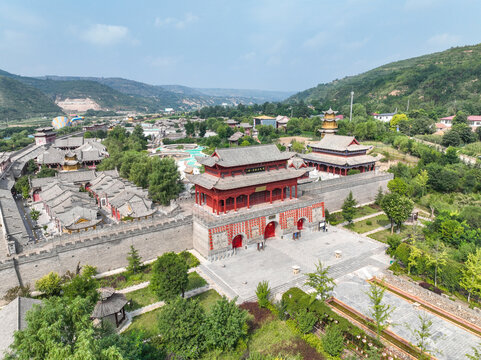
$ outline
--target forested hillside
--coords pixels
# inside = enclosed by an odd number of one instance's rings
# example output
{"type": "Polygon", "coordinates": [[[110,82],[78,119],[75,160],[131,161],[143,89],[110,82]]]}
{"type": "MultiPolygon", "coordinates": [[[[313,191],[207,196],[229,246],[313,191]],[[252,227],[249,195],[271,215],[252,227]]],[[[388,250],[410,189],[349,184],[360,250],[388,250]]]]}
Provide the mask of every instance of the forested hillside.
{"type": "Polygon", "coordinates": [[[39,90],[23,83],[12,78],[7,77],[0,75],[0,121],[28,118],[34,116],[54,116],[62,113],[62,110],[47,96],[39,90]]]}
{"type": "Polygon", "coordinates": [[[344,78],[303,91],[289,98],[286,102],[304,101],[323,108],[331,108],[339,109],[350,102],[350,92],[354,91],[355,102],[364,104],[369,112],[390,112],[396,110],[405,111],[409,102],[409,108],[423,108],[429,111],[434,110],[440,114],[452,114],[457,110],[463,110],[469,114],[481,114],[481,104],[480,100],[481,90],[481,44],[477,45],[453,48],[445,51],[391,63],[382,66],[361,74],[344,78]]]}

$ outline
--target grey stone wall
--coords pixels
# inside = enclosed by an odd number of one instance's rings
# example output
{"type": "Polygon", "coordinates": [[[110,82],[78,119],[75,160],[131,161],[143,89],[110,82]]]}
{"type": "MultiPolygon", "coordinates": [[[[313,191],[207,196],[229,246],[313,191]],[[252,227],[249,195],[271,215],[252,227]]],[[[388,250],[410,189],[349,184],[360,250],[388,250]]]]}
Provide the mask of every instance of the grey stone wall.
{"type": "Polygon", "coordinates": [[[351,190],[358,204],[370,203],[374,201],[380,186],[385,193],[387,190],[387,183],[393,178],[393,174],[387,173],[363,173],[354,175],[323,181],[301,185],[300,189],[306,194],[316,198],[320,201],[324,201],[326,209],[331,212],[340,210],[345,199],[351,190]]]}
{"type": "Polygon", "coordinates": [[[0,263],[0,296],[3,296],[8,289],[19,284],[19,279],[23,285],[29,283],[33,286],[36,280],[52,271],[62,274],[68,270],[75,270],[78,263],[82,265],[89,264],[97,267],[100,273],[128,265],[126,258],[131,245],[135,247],[144,261],[153,259],[165,252],[172,251],[177,252],[193,248],[193,236],[192,215],[181,219],[156,226],[150,226],[130,231],[119,232],[90,239],[58,245],[51,249],[18,256],[15,261],[9,260],[0,263]]]}

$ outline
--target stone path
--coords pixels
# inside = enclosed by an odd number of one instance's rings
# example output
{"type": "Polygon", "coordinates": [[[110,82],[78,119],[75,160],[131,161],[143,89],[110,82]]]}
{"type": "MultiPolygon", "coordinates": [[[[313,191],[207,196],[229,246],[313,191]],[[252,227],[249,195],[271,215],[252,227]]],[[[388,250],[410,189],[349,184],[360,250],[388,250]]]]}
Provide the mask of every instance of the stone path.
{"type": "MultiPolygon", "coordinates": [[[[378,216],[383,214],[385,213],[381,211],[376,213],[375,213],[361,217],[353,219],[353,223],[361,221],[378,216]]],[[[337,225],[338,226],[343,226],[348,225],[348,222],[344,222],[337,225]]]]}

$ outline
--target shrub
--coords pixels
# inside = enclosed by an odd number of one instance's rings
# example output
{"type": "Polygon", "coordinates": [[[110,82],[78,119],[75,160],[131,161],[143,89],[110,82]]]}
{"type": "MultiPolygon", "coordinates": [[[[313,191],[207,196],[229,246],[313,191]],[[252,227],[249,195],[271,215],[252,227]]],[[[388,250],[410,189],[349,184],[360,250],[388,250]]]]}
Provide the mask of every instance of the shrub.
{"type": "Polygon", "coordinates": [[[47,296],[56,296],[60,295],[62,279],[58,274],[54,272],[50,272],[49,274],[36,281],[36,285],[35,286],[37,290],[43,292],[47,296]]]}
{"type": "Polygon", "coordinates": [[[389,246],[388,251],[388,253],[393,254],[394,254],[397,249],[401,243],[401,239],[402,240],[400,236],[396,234],[394,234],[387,237],[387,242],[389,246]]]}
{"type": "Polygon", "coordinates": [[[411,252],[410,247],[408,244],[404,243],[401,243],[397,248],[394,254],[395,258],[396,258],[401,261],[404,265],[408,264],[410,253],[411,252]]]}
{"type": "Polygon", "coordinates": [[[337,325],[331,325],[327,327],[325,334],[322,338],[322,343],[324,350],[332,356],[338,356],[342,351],[344,347],[343,340],[344,340],[341,332],[337,325]]]}
{"type": "Polygon", "coordinates": [[[360,172],[360,170],[356,169],[350,169],[347,173],[348,176],[351,175],[359,174],[360,172]]]}
{"type": "Polygon", "coordinates": [[[438,275],[439,277],[439,282],[451,292],[459,290],[459,285],[462,277],[463,265],[449,259],[443,267],[442,270],[438,275]]]}
{"type": "Polygon", "coordinates": [[[313,328],[317,321],[317,319],[316,315],[312,312],[310,312],[306,309],[302,309],[297,312],[297,313],[295,317],[299,330],[304,334],[311,332],[313,328]]]}
{"type": "Polygon", "coordinates": [[[438,288],[433,285],[426,282],[420,282],[419,285],[420,286],[437,294],[440,295],[442,294],[442,290],[438,288]]]}
{"type": "Polygon", "coordinates": [[[268,281],[263,281],[258,283],[256,291],[257,299],[258,299],[258,303],[261,308],[265,308],[267,307],[269,303],[269,299],[271,290],[270,290],[268,281]]]}
{"type": "Polygon", "coordinates": [[[367,220],[366,223],[366,225],[371,226],[372,225],[372,221],[371,220],[367,220]]]}
{"type": "Polygon", "coordinates": [[[31,293],[30,285],[28,284],[25,286],[16,286],[7,290],[6,294],[4,295],[3,300],[10,302],[17,298],[18,297],[30,297],[31,293]]]}
{"type": "Polygon", "coordinates": [[[198,266],[200,265],[200,261],[192,254],[188,251],[183,251],[179,253],[179,256],[183,258],[186,262],[189,268],[193,268],[198,266]]]}

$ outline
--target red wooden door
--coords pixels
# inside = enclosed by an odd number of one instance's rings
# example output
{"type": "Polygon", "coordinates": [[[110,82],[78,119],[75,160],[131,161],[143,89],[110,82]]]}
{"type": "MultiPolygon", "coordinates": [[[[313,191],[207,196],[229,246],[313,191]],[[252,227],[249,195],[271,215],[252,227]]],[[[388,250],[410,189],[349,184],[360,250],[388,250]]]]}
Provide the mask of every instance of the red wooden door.
{"type": "Polygon", "coordinates": [[[275,226],[276,228],[275,222],[271,222],[266,226],[265,230],[265,234],[264,238],[266,239],[268,238],[275,237],[275,226]]]}
{"type": "Polygon", "coordinates": [[[299,219],[297,223],[297,228],[298,230],[302,230],[303,229],[304,219],[299,219]]]}
{"type": "Polygon", "coordinates": [[[239,235],[235,236],[232,242],[232,247],[234,248],[238,248],[242,247],[242,235],[239,235]]]}

